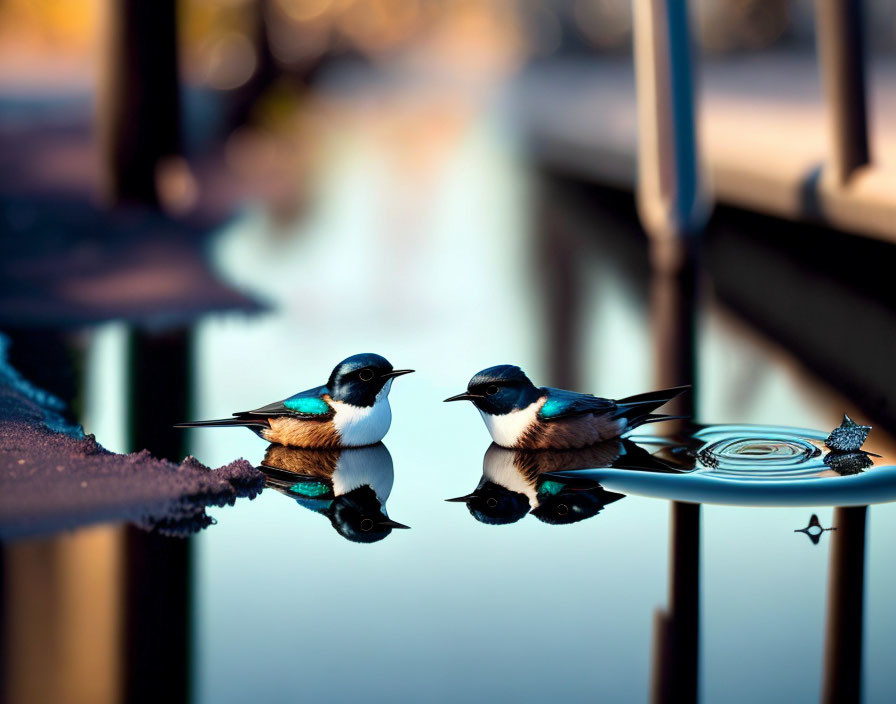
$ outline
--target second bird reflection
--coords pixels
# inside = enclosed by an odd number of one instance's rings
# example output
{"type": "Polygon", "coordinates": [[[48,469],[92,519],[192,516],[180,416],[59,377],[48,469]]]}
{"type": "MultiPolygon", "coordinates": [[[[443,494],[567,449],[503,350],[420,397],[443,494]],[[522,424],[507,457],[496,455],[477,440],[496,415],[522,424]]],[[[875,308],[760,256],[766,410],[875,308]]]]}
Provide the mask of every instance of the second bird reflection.
{"type": "Polygon", "coordinates": [[[395,529],[406,529],[410,527],[389,519],[386,510],[386,502],[392,490],[394,475],[391,455],[385,445],[378,443],[367,447],[326,450],[302,449],[273,444],[268,449],[259,470],[266,474],[268,486],[292,498],[303,507],[327,517],[335,531],[348,540],[360,543],[378,542],[386,537],[395,529]]]}
{"type": "Polygon", "coordinates": [[[629,441],[613,440],[579,450],[554,450],[535,452],[505,449],[494,443],[488,448],[483,459],[482,476],[475,490],[468,495],[446,500],[450,502],[464,502],[474,519],[483,523],[495,525],[515,523],[530,513],[543,522],[554,525],[575,523],[597,515],[608,504],[623,499],[624,495],[607,491],[594,481],[543,476],[550,472],[564,471],[599,466],[609,466],[625,453],[629,441]]]}

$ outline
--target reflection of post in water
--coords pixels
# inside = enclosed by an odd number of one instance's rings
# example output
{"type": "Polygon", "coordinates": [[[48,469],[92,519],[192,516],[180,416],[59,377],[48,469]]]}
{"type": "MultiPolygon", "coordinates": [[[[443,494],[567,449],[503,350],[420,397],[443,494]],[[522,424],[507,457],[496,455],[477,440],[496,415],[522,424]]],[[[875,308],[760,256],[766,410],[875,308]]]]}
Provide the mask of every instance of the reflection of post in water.
{"type": "Polygon", "coordinates": [[[155,456],[179,462],[185,455],[185,432],[171,427],[190,415],[190,368],[191,352],[190,333],[185,327],[161,331],[132,330],[129,336],[129,374],[130,390],[128,434],[133,450],[149,449],[155,456]]]}
{"type": "MultiPolygon", "coordinates": [[[[666,3],[659,0],[644,0],[634,3],[634,51],[638,121],[638,173],[637,196],[639,217],[650,238],[653,275],[651,290],[651,314],[657,358],[658,381],[663,385],[694,383],[694,347],[697,265],[697,236],[705,224],[709,213],[705,181],[701,172],[694,92],[693,51],[686,3],[666,3]]],[[[685,396],[670,412],[687,412],[686,404],[693,401],[695,394],[685,396]]]]}
{"type": "MultiPolygon", "coordinates": [[[[188,629],[189,544],[129,530],[124,540],[120,531],[101,526],[72,534],[0,546],[2,630],[3,665],[9,668],[0,679],[0,699],[12,702],[67,701],[112,702],[186,702],[188,695],[189,652],[188,629]]],[[[106,196],[111,205],[129,202],[152,208],[158,204],[157,183],[159,165],[179,149],[178,97],[175,1],[114,0],[108,3],[105,68],[109,69],[98,114],[106,196]]],[[[148,448],[162,457],[181,458],[180,436],[162,425],[186,417],[186,332],[171,334],[134,333],[132,362],[131,445],[136,449],[148,448]]],[[[78,374],[67,375],[69,350],[59,342],[69,338],[61,333],[23,335],[23,341],[45,351],[25,373],[39,385],[61,395],[66,402],[78,403],[78,374]]]]}
{"type": "MultiPolygon", "coordinates": [[[[696,356],[699,233],[709,215],[699,166],[688,19],[684,2],[670,5],[652,0],[635,3],[635,58],[639,127],[638,148],[639,159],[638,208],[640,219],[649,236],[651,265],[650,316],[653,337],[656,384],[658,388],[697,383],[696,356]]],[[[700,504],[670,503],[670,545],[669,610],[655,615],[651,695],[651,702],[694,702],[698,701],[700,504]]],[[[671,414],[696,416],[697,387],[668,404],[664,410],[671,414]]],[[[663,432],[674,432],[672,423],[663,423],[663,432]]]]}
{"type": "MultiPolygon", "coordinates": [[[[12,703],[45,701],[136,702],[187,702],[190,659],[189,628],[188,624],[190,541],[146,533],[135,528],[120,529],[98,526],[67,535],[28,540],[0,547],[0,636],[4,672],[0,680],[0,699],[12,703]]],[[[170,429],[171,423],[188,416],[188,333],[182,330],[166,333],[133,332],[131,339],[130,445],[173,460],[183,458],[182,434],[170,429]]],[[[67,350],[58,345],[51,348],[56,357],[34,357],[39,362],[55,358],[61,369],[40,379],[68,400],[80,397],[77,375],[67,373],[71,365],[67,350]]],[[[33,333],[26,338],[29,346],[55,338],[33,333]]]]}
{"type": "Polygon", "coordinates": [[[121,533],[104,525],[50,537],[32,538],[0,545],[0,702],[7,704],[28,704],[44,702],[89,702],[93,704],[116,704],[123,701],[121,689],[121,621],[120,617],[121,575],[121,533]]]}
{"type": "MultiPolygon", "coordinates": [[[[125,538],[125,700],[129,702],[187,702],[189,693],[190,647],[189,639],[190,540],[163,536],[128,527],[125,538]]],[[[134,330],[130,337],[130,382],[129,423],[131,448],[138,450],[145,448],[157,456],[177,462],[185,455],[183,432],[170,428],[178,419],[189,417],[190,406],[189,351],[189,333],[184,328],[165,332],[134,330]]]]}
{"type": "MultiPolygon", "coordinates": [[[[695,386],[691,392],[682,395],[668,404],[664,411],[671,414],[693,416],[696,412],[696,385],[697,380],[696,351],[698,289],[698,267],[696,246],[692,239],[686,238],[676,242],[654,243],[652,249],[654,256],[650,295],[650,315],[655,353],[654,361],[657,387],[669,387],[687,384],[695,386]]],[[[667,431],[671,427],[667,424],[663,426],[667,431]]]]}
{"type": "Polygon", "coordinates": [[[670,548],[669,607],[667,611],[657,610],[654,622],[651,700],[654,704],[669,702],[696,702],[698,697],[700,553],[700,505],[674,502],[670,506],[670,548]]]}
{"type": "Polygon", "coordinates": [[[863,635],[865,536],[867,507],[836,507],[833,522],[837,529],[832,538],[830,552],[822,701],[828,704],[860,701],[861,694],[862,641],[863,635]]]}
{"type": "MultiPolygon", "coordinates": [[[[107,74],[98,116],[105,173],[105,194],[110,205],[132,203],[153,209],[163,200],[158,191],[160,167],[181,149],[177,62],[177,15],[174,0],[147,3],[136,0],[116,0],[110,3],[105,41],[107,74]]],[[[189,646],[188,612],[190,543],[126,528],[123,581],[124,627],[124,700],[130,702],[184,702],[188,700],[189,646]]],[[[169,333],[132,331],[130,357],[129,441],[134,450],[146,449],[160,457],[179,461],[183,456],[183,435],[170,429],[171,424],[187,416],[188,334],[182,330],[169,333]]]]}
{"type": "Polygon", "coordinates": [[[545,349],[547,370],[551,384],[563,388],[576,388],[581,379],[580,370],[581,326],[580,313],[582,302],[581,290],[583,286],[580,260],[582,256],[582,246],[569,224],[564,219],[561,208],[551,207],[557,194],[549,178],[545,177],[540,183],[542,204],[539,210],[536,242],[535,247],[537,270],[542,277],[543,302],[545,309],[546,328],[544,338],[547,342],[545,349]]]}

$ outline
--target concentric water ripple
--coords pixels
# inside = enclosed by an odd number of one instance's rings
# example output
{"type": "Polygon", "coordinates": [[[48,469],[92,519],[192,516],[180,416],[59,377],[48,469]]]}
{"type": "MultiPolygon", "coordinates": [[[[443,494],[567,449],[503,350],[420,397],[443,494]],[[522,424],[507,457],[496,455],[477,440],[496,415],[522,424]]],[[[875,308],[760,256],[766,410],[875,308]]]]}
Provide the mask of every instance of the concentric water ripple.
{"type": "Polygon", "coordinates": [[[693,434],[673,437],[634,435],[629,438],[647,453],[647,459],[631,451],[611,466],[555,473],[560,477],[595,480],[608,491],[687,502],[747,506],[856,506],[896,501],[896,461],[866,452],[829,452],[824,443],[829,433],[810,429],[749,425],[716,425],[703,427],[693,434]],[[657,460],[673,470],[657,470],[657,460]]]}
{"type": "Polygon", "coordinates": [[[807,438],[796,436],[775,435],[777,436],[735,437],[723,438],[707,444],[698,452],[698,460],[716,475],[748,480],[753,479],[767,480],[777,478],[789,480],[816,475],[825,468],[821,449],[807,438]]]}
{"type": "Polygon", "coordinates": [[[826,469],[823,459],[824,434],[811,430],[773,426],[721,425],[707,427],[695,434],[694,438],[705,441],[697,453],[698,462],[715,477],[744,480],[791,480],[816,477],[826,469]]]}

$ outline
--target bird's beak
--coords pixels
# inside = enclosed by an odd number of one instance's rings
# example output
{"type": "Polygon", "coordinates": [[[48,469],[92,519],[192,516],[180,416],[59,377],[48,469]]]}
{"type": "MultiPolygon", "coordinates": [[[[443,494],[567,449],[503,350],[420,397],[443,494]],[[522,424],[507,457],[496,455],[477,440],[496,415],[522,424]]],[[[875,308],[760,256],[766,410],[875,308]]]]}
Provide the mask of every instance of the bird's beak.
{"type": "Polygon", "coordinates": [[[390,519],[380,520],[379,525],[383,527],[387,527],[395,529],[410,529],[410,526],[405,525],[390,519]]]}
{"type": "Polygon", "coordinates": [[[444,399],[444,402],[460,401],[465,400],[472,400],[476,398],[480,398],[480,396],[466,392],[444,399]]]}
{"type": "Polygon", "coordinates": [[[454,498],[446,499],[445,502],[466,502],[476,497],[475,492],[464,496],[454,498]]]}
{"type": "Polygon", "coordinates": [[[380,376],[386,379],[393,378],[414,372],[416,370],[408,369],[400,369],[398,370],[394,370],[385,373],[380,376]]]}

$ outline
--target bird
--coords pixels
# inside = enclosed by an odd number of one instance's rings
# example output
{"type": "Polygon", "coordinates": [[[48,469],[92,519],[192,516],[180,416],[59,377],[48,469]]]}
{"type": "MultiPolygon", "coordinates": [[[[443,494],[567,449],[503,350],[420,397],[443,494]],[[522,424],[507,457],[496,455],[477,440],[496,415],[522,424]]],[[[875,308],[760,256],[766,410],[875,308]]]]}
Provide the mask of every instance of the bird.
{"type": "Polygon", "coordinates": [[[470,379],[466,392],[447,398],[445,402],[469,400],[477,407],[494,442],[505,448],[530,450],[553,449],[576,449],[617,437],[642,424],[682,417],[657,414],[653,411],[691,387],[683,386],[641,394],[617,400],[602,398],[589,394],[547,387],[536,387],[518,366],[505,364],[486,368],[470,379]]]}
{"type": "Polygon", "coordinates": [[[378,443],[367,447],[338,449],[303,449],[274,444],[270,445],[258,469],[266,475],[266,485],[294,499],[299,505],[327,517],[338,534],[350,541],[360,543],[373,543],[384,539],[395,529],[406,529],[410,527],[388,518],[385,505],[393,487],[394,475],[391,455],[385,445],[378,443]]]}
{"type": "Polygon", "coordinates": [[[494,443],[490,445],[484,456],[481,480],[473,492],[447,501],[465,503],[472,516],[481,523],[496,525],[515,523],[530,513],[542,522],[554,525],[575,523],[597,515],[606,505],[623,498],[622,494],[607,491],[593,480],[571,477],[577,469],[610,466],[629,451],[632,444],[626,440],[615,439],[577,450],[549,450],[538,452],[505,449],[494,443]],[[569,475],[559,478],[548,473],[568,470],[569,475]]]}
{"type": "Polygon", "coordinates": [[[232,418],[179,423],[174,428],[221,427],[247,427],[269,442],[301,448],[331,448],[367,446],[381,441],[389,429],[392,416],[388,396],[394,378],[415,371],[410,369],[396,369],[382,356],[370,352],[348,357],[335,366],[326,384],[297,393],[285,399],[248,411],[234,413],[232,418]]]}

